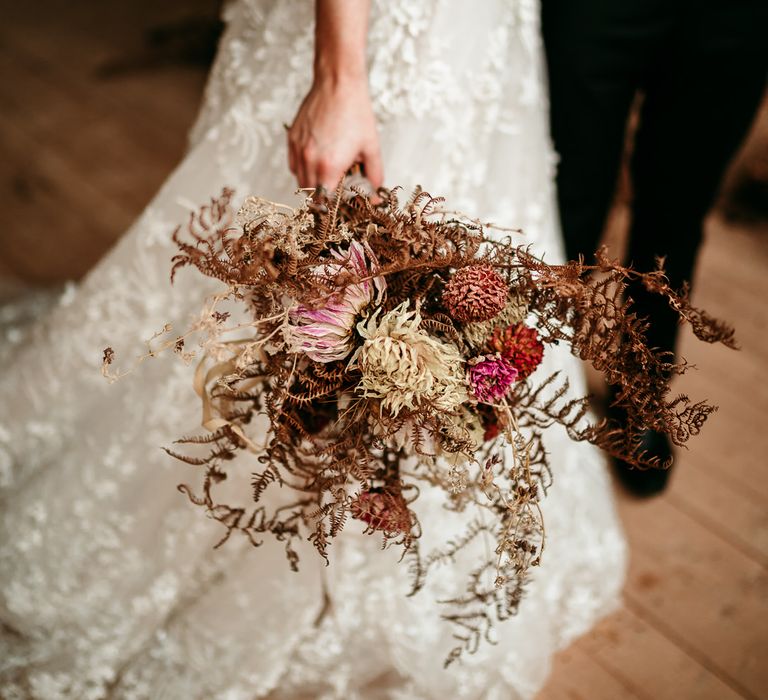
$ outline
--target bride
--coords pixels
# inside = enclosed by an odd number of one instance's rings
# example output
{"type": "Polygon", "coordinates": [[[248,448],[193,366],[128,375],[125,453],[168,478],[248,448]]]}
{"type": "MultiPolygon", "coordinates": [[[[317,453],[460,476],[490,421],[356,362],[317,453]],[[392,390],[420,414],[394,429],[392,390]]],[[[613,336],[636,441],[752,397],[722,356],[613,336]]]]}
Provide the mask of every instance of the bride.
{"type": "MultiPolygon", "coordinates": [[[[172,229],[227,184],[242,197],[252,192],[287,204],[294,200],[293,170],[301,186],[333,185],[353,162],[360,161],[373,184],[422,185],[460,210],[526,231],[522,239],[551,261],[562,257],[551,182],[556,160],[549,144],[537,0],[489,0],[485,2],[381,0],[351,2],[318,0],[315,23],[308,3],[297,0],[235,0],[226,9],[227,26],[187,155],[129,232],[77,288],[64,294],[54,309],[6,353],[0,390],[0,690],[2,698],[286,699],[291,698],[531,698],[544,683],[553,654],[614,608],[623,582],[625,553],[602,456],[589,445],[573,443],[556,427],[545,435],[555,482],[544,502],[548,541],[543,563],[535,572],[516,617],[497,626],[494,640],[444,670],[443,659],[454,644],[436,601],[460,590],[464,576],[448,566],[417,596],[407,599],[407,569],[351,521],[332,547],[329,568],[311,551],[302,552],[299,573],[290,572],[280,547],[267,540],[259,549],[234,539],[215,551],[220,526],[200,515],[174,487],[193,476],[159,449],[200,422],[188,367],[174,358],[156,359],[113,386],[99,375],[101,349],[111,344],[124,359],[144,352],[141,342],[169,322],[184,328],[209,289],[192,272],[169,285],[172,229]]],[[[438,493],[425,491],[420,503],[426,538],[443,541],[450,527],[438,493]]],[[[568,354],[553,347],[544,362],[570,373],[576,392],[584,388],[578,367],[568,354]]],[[[241,496],[248,499],[250,467],[243,457],[241,496]]]]}

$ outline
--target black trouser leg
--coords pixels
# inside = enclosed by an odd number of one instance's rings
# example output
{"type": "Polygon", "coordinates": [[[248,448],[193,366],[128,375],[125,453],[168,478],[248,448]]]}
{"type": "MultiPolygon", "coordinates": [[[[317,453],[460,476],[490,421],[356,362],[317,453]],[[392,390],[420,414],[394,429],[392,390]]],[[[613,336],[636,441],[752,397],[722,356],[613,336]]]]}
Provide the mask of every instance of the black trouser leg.
{"type": "MultiPolygon", "coordinates": [[[[560,158],[557,179],[559,208],[568,258],[583,254],[588,260],[596,249],[612,199],[621,158],[627,113],[636,90],[642,86],[646,93],[632,166],[634,193],[628,259],[642,272],[654,268],[656,256],[666,256],[666,267],[673,288],[691,278],[702,233],[702,220],[712,203],[725,167],[745,134],[760,99],[767,67],[764,28],[768,23],[768,3],[763,0],[699,0],[694,3],[681,0],[542,0],[542,26],[549,69],[552,137],[560,158]]],[[[678,326],[666,303],[635,285],[630,291],[639,315],[652,317],[651,345],[673,351],[678,326]]]]}
{"type": "MultiPolygon", "coordinates": [[[[638,87],[647,91],[633,161],[634,198],[629,258],[640,271],[652,269],[656,255],[665,255],[668,274],[673,287],[690,278],[701,238],[702,221],[713,200],[723,170],[745,132],[759,99],[766,68],[764,31],[768,6],[765,0],[542,0],[542,25],[550,77],[552,136],[561,158],[557,179],[561,218],[568,256],[591,255],[598,243],[613,194],[622,150],[627,111],[638,87]]],[[[634,285],[629,294],[637,300],[636,312],[652,319],[648,343],[667,351],[674,349],[677,321],[665,302],[634,285]]],[[[617,474],[634,493],[650,495],[664,489],[669,472],[636,472],[617,460],[617,474]]],[[[666,463],[672,451],[667,437],[646,429],[638,451],[666,463]]],[[[614,420],[623,421],[621,408],[608,409],[614,420]]]]}
{"type": "MultiPolygon", "coordinates": [[[[664,256],[667,275],[673,288],[680,288],[685,280],[691,281],[702,234],[703,221],[714,200],[724,171],[747,131],[758,106],[764,88],[766,64],[750,34],[753,30],[745,16],[727,18],[728,11],[718,8],[713,16],[707,16],[705,7],[698,18],[692,18],[687,32],[648,78],[632,163],[633,199],[628,260],[639,270],[653,269],[655,256],[664,256]]],[[[650,345],[674,352],[678,326],[676,316],[662,298],[649,294],[638,284],[629,290],[636,303],[635,312],[653,320],[647,335],[650,345]]]]}
{"type": "Polygon", "coordinates": [[[612,200],[623,151],[626,122],[632,101],[645,69],[647,57],[668,30],[670,21],[657,3],[639,0],[542,0],[542,28],[546,51],[549,78],[552,139],[560,157],[556,180],[561,221],[567,256],[573,260],[581,253],[589,263],[597,247],[612,200]]]}

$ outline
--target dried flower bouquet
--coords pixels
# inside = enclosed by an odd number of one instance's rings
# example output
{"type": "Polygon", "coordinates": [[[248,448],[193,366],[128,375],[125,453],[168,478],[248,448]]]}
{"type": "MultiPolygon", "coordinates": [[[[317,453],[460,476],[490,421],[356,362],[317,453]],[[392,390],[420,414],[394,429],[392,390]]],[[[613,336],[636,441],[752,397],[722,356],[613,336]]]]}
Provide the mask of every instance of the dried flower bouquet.
{"type": "MultiPolygon", "coordinates": [[[[539,563],[545,540],[540,503],[552,478],[541,433],[558,422],[574,441],[587,441],[642,468],[665,467],[638,451],[639,436],[646,427],[667,433],[678,446],[697,433],[713,406],[669,395],[669,380],[687,367],[645,345],[644,322],[621,297],[626,281],[635,280],[664,297],[701,340],[733,345],[733,331],[690,305],[686,291],[670,290],[662,270],[641,274],[599,254],[596,265],[548,265],[521,246],[490,238],[482,224],[443,209],[443,201],[418,190],[404,203],[398,190],[381,190],[375,200],[360,190],[340,190],[331,198],[317,192],[296,209],[250,197],[233,217],[228,190],[173,234],[179,248],[172,270],[191,265],[226,284],[226,291],[209,302],[194,330],[202,335],[203,354],[195,380],[203,401],[205,434],[179,440],[183,444],[207,447],[206,454],[170,453],[202,470],[201,486],[179,488],[226,528],[221,544],[237,531],[258,545],[266,532],[283,541],[290,566],[298,567],[295,540],[308,538],[327,561],[331,542],[352,518],[386,544],[403,546],[417,592],[433,566],[452,557],[476,536],[492,538],[489,561],[470,573],[465,596],[448,602],[444,617],[456,625],[457,644],[447,661],[476,648],[495,623],[516,611],[531,567],[539,563]],[[569,397],[566,377],[534,373],[549,345],[559,342],[604,373],[626,415],[625,425],[591,421],[586,397],[569,397]],[[411,507],[425,483],[445,489],[445,507],[466,514],[466,533],[435,553],[419,551],[422,526],[411,507]],[[233,455],[253,451],[253,508],[234,508],[219,500],[216,488],[227,479],[233,455]],[[233,334],[230,315],[218,309],[234,300],[247,314],[233,334]],[[277,506],[268,493],[279,486],[294,496],[277,506]],[[265,434],[253,428],[259,417],[269,426],[265,434]]],[[[183,338],[172,343],[183,354],[183,338]]]]}

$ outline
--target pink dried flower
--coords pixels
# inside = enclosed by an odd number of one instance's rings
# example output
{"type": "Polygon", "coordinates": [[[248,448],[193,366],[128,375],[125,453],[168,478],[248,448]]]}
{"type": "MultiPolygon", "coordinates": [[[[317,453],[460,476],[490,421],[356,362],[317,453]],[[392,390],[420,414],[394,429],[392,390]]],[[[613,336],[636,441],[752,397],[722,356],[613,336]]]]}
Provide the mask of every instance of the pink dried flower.
{"type": "Polygon", "coordinates": [[[500,355],[487,355],[478,357],[470,361],[468,372],[468,381],[471,393],[478,401],[486,403],[494,403],[504,396],[517,378],[519,372],[510,362],[500,355]]]}
{"type": "Polygon", "coordinates": [[[380,304],[387,285],[383,277],[371,277],[378,269],[377,261],[369,247],[363,243],[352,241],[347,251],[332,250],[332,254],[338,262],[324,264],[314,269],[313,274],[322,277],[338,288],[329,295],[325,304],[313,308],[301,304],[291,312],[289,325],[285,334],[290,351],[303,354],[318,362],[328,363],[344,359],[353,349],[353,331],[363,312],[372,303],[380,304]],[[349,283],[350,274],[360,281],[349,283]]]}
{"type": "Polygon", "coordinates": [[[505,306],[508,295],[508,286],[505,280],[491,265],[483,263],[470,265],[456,271],[444,288],[442,300],[450,315],[460,322],[477,322],[489,320],[497,315],[505,306]]]}

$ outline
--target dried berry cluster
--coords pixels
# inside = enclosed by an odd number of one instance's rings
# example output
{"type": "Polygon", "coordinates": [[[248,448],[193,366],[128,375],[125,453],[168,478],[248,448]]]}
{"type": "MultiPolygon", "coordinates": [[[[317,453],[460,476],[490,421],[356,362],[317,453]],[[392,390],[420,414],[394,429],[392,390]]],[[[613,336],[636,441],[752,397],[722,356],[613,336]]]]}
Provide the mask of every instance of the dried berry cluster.
{"type": "Polygon", "coordinates": [[[466,593],[449,603],[445,617],[456,625],[459,644],[448,660],[476,647],[494,623],[515,613],[530,567],[539,562],[545,536],[539,505],[551,478],[541,433],[556,422],[575,440],[587,440],[642,467],[659,466],[638,452],[639,433],[648,426],[670,434],[677,445],[698,432],[712,406],[669,396],[669,377],[686,369],[646,346],[643,323],[621,299],[625,282],[635,278],[666,299],[702,340],[733,343],[732,331],[690,306],[687,295],[670,290],[661,270],[642,275],[600,255],[597,265],[547,265],[523,248],[489,238],[480,224],[441,209],[442,201],[419,191],[401,203],[398,190],[381,190],[375,200],[358,191],[340,191],[331,199],[316,194],[297,210],[250,197],[233,219],[227,190],[173,235],[179,247],[172,272],[189,264],[228,287],[205,311],[206,355],[197,374],[208,433],[179,441],[210,447],[206,455],[172,454],[202,468],[202,486],[179,488],[227,528],[222,541],[239,531],[257,545],[265,532],[283,541],[291,566],[297,567],[296,538],[308,538],[326,560],[330,543],[351,517],[389,544],[401,544],[411,565],[415,593],[431,569],[479,537],[491,537],[493,557],[470,573],[466,593]],[[586,399],[568,398],[566,379],[535,372],[549,344],[560,342],[604,372],[626,414],[626,424],[588,423],[586,399]],[[411,505],[426,484],[444,488],[446,507],[466,514],[466,534],[435,553],[419,551],[420,524],[411,505]],[[231,458],[244,450],[254,451],[253,508],[234,508],[218,501],[216,487],[227,479],[231,458]],[[248,313],[234,340],[227,315],[214,308],[223,299],[240,301],[248,313]],[[288,504],[270,497],[277,484],[294,495],[288,504]],[[258,416],[269,426],[265,435],[254,428],[258,416]]]}

